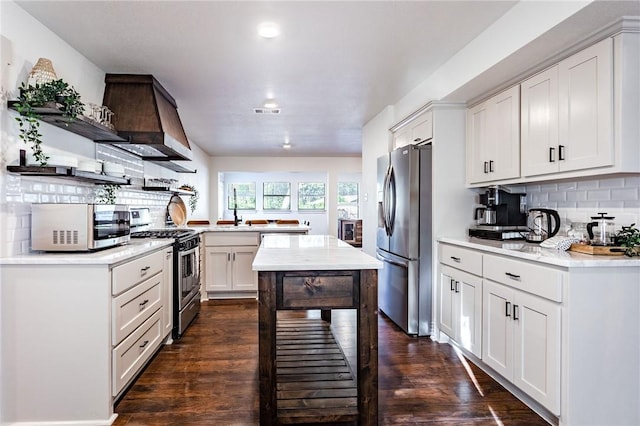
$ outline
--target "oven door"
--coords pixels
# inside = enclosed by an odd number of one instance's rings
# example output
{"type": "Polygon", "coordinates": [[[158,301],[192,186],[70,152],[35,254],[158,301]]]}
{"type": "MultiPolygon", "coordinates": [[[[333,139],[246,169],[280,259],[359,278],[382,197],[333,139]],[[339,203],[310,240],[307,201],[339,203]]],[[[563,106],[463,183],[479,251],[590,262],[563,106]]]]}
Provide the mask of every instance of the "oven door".
{"type": "Polygon", "coordinates": [[[195,294],[199,292],[200,286],[199,253],[199,246],[178,253],[178,279],[179,301],[179,310],[182,310],[195,294]]]}

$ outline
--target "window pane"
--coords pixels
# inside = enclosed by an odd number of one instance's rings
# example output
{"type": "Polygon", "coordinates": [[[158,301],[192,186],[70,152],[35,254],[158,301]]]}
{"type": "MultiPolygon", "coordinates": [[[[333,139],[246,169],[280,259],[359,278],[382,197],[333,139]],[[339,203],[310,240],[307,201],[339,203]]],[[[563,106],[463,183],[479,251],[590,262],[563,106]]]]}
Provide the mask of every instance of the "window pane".
{"type": "Polygon", "coordinates": [[[358,208],[359,197],[358,194],[359,186],[357,182],[338,182],[338,217],[352,219],[358,218],[359,213],[358,208]]]}
{"type": "Polygon", "coordinates": [[[263,185],[263,191],[264,195],[290,195],[290,182],[265,182],[263,185]]]}
{"type": "Polygon", "coordinates": [[[325,183],[299,183],[299,195],[298,206],[299,210],[325,210],[325,183]]]}
{"type": "Polygon", "coordinates": [[[256,210],[256,195],[255,182],[251,183],[236,183],[228,185],[228,209],[232,211],[236,205],[238,210],[256,210]],[[234,189],[236,190],[235,203],[234,202],[234,189]]]}

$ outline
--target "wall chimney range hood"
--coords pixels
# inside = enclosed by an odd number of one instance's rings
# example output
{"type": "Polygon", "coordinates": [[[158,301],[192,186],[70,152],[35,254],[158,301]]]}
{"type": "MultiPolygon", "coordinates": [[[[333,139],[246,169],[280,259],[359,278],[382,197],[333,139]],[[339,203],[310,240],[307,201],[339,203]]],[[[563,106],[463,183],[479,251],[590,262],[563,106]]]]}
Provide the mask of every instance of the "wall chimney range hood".
{"type": "Polygon", "coordinates": [[[175,167],[171,160],[192,160],[192,153],[180,119],[177,112],[177,106],[175,100],[153,76],[149,75],[125,74],[105,74],[105,89],[103,102],[114,114],[113,123],[118,135],[127,141],[110,143],[139,157],[144,160],[153,162],[176,171],[185,172],[193,172],[177,162],[175,167]]]}

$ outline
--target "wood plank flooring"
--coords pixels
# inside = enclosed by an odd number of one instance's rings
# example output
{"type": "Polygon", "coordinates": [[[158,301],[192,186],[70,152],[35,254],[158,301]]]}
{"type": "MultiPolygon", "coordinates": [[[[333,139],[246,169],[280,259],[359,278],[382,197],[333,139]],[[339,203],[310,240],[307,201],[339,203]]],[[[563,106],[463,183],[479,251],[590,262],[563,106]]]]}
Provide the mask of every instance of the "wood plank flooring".
{"type": "MultiPolygon", "coordinates": [[[[162,349],[114,409],[119,415],[114,426],[188,425],[259,425],[257,301],[253,300],[205,301],[200,314],[181,340],[162,349]]],[[[449,345],[436,343],[427,338],[409,338],[384,316],[379,315],[379,413],[380,425],[548,425],[545,421],[478,368],[467,362],[449,345]]],[[[355,362],[354,330],[355,316],[352,311],[333,311],[332,329],[350,363],[355,362]]],[[[279,318],[319,317],[319,311],[299,312],[279,312],[279,318]]]]}

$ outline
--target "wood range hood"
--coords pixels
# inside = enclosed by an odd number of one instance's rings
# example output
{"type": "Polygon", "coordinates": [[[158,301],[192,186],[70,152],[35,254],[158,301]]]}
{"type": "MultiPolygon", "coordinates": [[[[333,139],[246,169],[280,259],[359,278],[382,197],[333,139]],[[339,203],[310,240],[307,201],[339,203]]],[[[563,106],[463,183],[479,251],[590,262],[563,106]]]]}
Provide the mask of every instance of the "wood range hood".
{"type": "Polygon", "coordinates": [[[177,106],[174,99],[152,75],[134,74],[105,74],[105,89],[103,102],[114,114],[113,123],[118,135],[124,138],[128,142],[116,142],[112,144],[147,161],[159,163],[163,166],[178,171],[190,171],[181,169],[185,167],[172,161],[177,160],[192,160],[192,152],[177,111],[177,106]]]}

